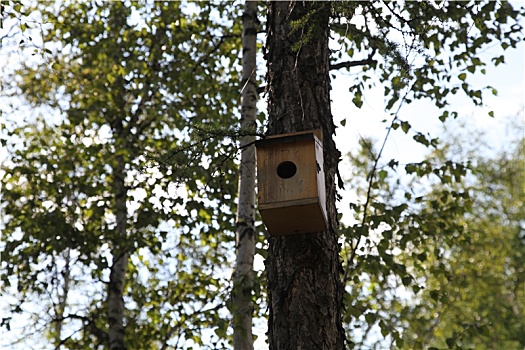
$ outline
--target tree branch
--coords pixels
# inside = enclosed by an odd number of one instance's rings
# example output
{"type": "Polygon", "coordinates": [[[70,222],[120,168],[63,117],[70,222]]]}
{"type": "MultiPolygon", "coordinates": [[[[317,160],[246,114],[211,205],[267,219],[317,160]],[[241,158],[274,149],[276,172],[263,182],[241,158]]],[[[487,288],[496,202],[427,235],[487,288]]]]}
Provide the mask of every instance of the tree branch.
{"type": "MultiPolygon", "coordinates": [[[[69,319],[79,320],[83,323],[82,326],[83,330],[94,336],[102,343],[106,343],[108,340],[108,334],[103,330],[98,327],[95,321],[91,317],[75,314],[68,314],[70,315],[58,317],[51,322],[61,322],[65,321],[69,319]]],[[[66,343],[72,336],[70,336],[62,340],[61,340],[57,348],[66,343]]],[[[75,333],[79,331],[78,329],[75,333]]]]}
{"type": "Polygon", "coordinates": [[[329,69],[330,70],[337,70],[343,68],[348,68],[356,66],[370,65],[375,64],[378,62],[372,58],[375,55],[376,49],[373,49],[369,56],[365,59],[356,61],[350,61],[342,62],[334,64],[330,64],[329,69]]]}
{"type": "Polygon", "coordinates": [[[198,58],[192,70],[192,73],[196,73],[195,72],[199,67],[201,67],[202,63],[210,57],[213,53],[219,49],[226,39],[230,38],[239,37],[239,35],[233,34],[226,34],[219,37],[219,41],[215,43],[205,55],[198,58]]]}
{"type": "MultiPolygon", "coordinates": [[[[375,158],[368,179],[368,186],[365,203],[363,209],[363,215],[360,226],[362,228],[367,225],[368,211],[369,206],[371,205],[373,184],[378,167],[379,161],[382,155],[391,132],[394,128],[393,127],[394,123],[398,120],[398,115],[403,104],[406,100],[413,87],[407,90],[401,101],[388,129],[379,152],[375,158]]],[[[347,252],[347,263],[345,267],[342,282],[343,280],[343,285],[346,285],[351,266],[357,254],[357,250],[363,236],[360,234],[357,238],[355,246],[350,245],[352,249],[349,255],[347,252]]]]}

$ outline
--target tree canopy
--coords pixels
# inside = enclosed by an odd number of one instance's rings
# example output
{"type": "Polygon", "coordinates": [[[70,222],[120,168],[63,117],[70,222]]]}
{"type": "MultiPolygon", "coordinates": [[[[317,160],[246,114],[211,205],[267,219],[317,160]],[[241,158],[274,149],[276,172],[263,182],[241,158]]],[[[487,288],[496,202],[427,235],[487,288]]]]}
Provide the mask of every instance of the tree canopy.
{"type": "MultiPolygon", "coordinates": [[[[217,23],[212,18],[220,8],[203,4],[189,14],[185,4],[177,3],[70,2],[52,8],[48,3],[38,3],[43,23],[53,23],[53,27],[43,32],[47,60],[37,65],[29,62],[14,73],[12,93],[22,95],[29,104],[49,106],[59,111],[61,120],[53,124],[46,115],[11,124],[8,135],[13,143],[8,172],[4,172],[2,197],[6,219],[4,223],[3,278],[5,289],[12,285],[23,295],[50,295],[37,313],[47,315],[38,322],[60,323],[68,332],[52,342],[74,348],[105,344],[105,291],[112,265],[125,252],[131,253],[128,269],[131,277],[125,285],[126,325],[135,332],[127,332],[126,344],[155,347],[173,345],[188,340],[202,344],[201,328],[212,324],[219,334],[225,334],[227,323],[220,314],[228,288],[227,277],[219,267],[227,267],[234,209],[231,202],[236,186],[236,173],[234,169],[235,142],[210,136],[205,128],[230,126],[237,97],[237,72],[232,65],[237,56],[239,36],[234,29],[217,23]],[[127,228],[123,236],[116,228],[118,216],[124,214],[127,228]],[[118,208],[116,197],[125,194],[125,208],[118,208]],[[84,296],[79,302],[70,300],[80,292],[84,296]],[[221,46],[221,56],[214,58],[217,48],[221,46]],[[125,187],[116,187],[119,179],[125,187]]],[[[17,311],[25,298],[11,306],[17,311]]]]}
{"type": "MultiPolygon", "coordinates": [[[[445,164],[427,173],[424,177],[408,176],[399,170],[384,172],[373,185],[371,192],[363,195],[362,202],[353,204],[358,208],[368,197],[371,208],[365,222],[368,231],[355,254],[355,267],[347,285],[349,311],[346,315],[347,328],[355,348],[448,348],[461,349],[484,348],[518,348],[522,346],[524,324],[522,302],[524,285],[522,207],[524,189],[523,158],[523,136],[516,132],[505,146],[509,149],[487,157],[479,151],[490,148],[477,131],[461,132],[461,137],[448,133],[441,148],[430,153],[424,163],[428,167],[445,164]],[[456,176],[446,169],[458,167],[453,160],[466,160],[456,176]],[[377,331],[384,336],[378,338],[377,331]]],[[[350,156],[356,170],[349,184],[355,185],[370,173],[375,152],[371,140],[363,140],[361,151],[350,156]]],[[[346,230],[350,232],[363,227],[359,224],[346,230]]],[[[364,215],[358,212],[357,216],[362,222],[364,215]]],[[[523,126],[518,126],[518,131],[523,131],[523,126]]]]}
{"type": "MultiPolygon", "coordinates": [[[[231,279],[234,256],[237,177],[241,136],[266,136],[261,132],[239,128],[241,85],[241,7],[236,3],[151,1],[93,2],[2,2],[1,18],[15,29],[3,33],[1,49],[8,40],[15,41],[17,64],[3,75],[1,98],[6,101],[1,120],[2,144],[8,152],[0,170],[2,224],[1,251],[2,294],[5,300],[1,326],[11,331],[13,341],[45,343],[54,348],[109,348],[111,317],[110,294],[121,300],[127,348],[228,348],[232,340],[231,279]],[[125,278],[115,278],[122,268],[125,278]]],[[[475,105],[483,105],[486,94],[498,94],[494,87],[472,85],[473,75],[505,63],[505,53],[523,41],[523,9],[513,3],[492,1],[445,2],[326,2],[290,22],[290,46],[298,56],[326,30],[331,37],[327,70],[346,69],[355,74],[347,81],[354,106],[361,107],[368,91],[375,85],[384,86],[384,108],[392,117],[384,122],[389,133],[412,134],[415,143],[428,147],[428,158],[408,164],[383,159],[384,144],[362,139],[360,153],[349,155],[353,174],[332,174],[340,186],[350,187],[360,199],[350,205],[356,224],[340,227],[342,279],[345,288],[343,322],[349,348],[385,347],[410,348],[525,347],[523,295],[525,276],[523,221],[524,182],[522,137],[508,152],[489,158],[465,150],[461,143],[472,136],[440,142],[439,137],[415,130],[402,116],[403,107],[419,99],[432,101],[437,110],[433,117],[445,123],[461,116],[451,101],[453,96],[464,93],[475,105]],[[480,57],[490,47],[500,48],[488,62],[480,57]]],[[[267,318],[264,274],[257,273],[253,284],[254,318],[267,318]]],[[[268,239],[262,234],[257,237],[256,253],[266,258],[268,239]]],[[[254,73],[261,92],[273,84],[259,75],[263,62],[254,73]]],[[[258,113],[258,126],[267,125],[264,113],[258,113]]],[[[264,232],[262,222],[256,221],[256,230],[264,232]]],[[[259,13],[266,13],[266,4],[259,4],[259,13]]],[[[301,64],[320,64],[301,59],[301,64]]]]}

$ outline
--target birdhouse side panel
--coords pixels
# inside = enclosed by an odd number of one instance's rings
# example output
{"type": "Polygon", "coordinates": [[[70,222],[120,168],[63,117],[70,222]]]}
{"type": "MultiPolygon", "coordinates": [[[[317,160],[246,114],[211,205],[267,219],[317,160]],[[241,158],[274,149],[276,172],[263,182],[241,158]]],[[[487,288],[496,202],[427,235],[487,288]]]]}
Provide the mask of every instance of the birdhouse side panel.
{"type": "Polygon", "coordinates": [[[315,146],[315,150],[317,166],[318,173],[317,176],[317,188],[318,192],[319,202],[322,208],[325,218],[327,217],[326,202],[326,194],[325,179],[324,164],[323,149],[321,141],[316,139],[315,146]]]}

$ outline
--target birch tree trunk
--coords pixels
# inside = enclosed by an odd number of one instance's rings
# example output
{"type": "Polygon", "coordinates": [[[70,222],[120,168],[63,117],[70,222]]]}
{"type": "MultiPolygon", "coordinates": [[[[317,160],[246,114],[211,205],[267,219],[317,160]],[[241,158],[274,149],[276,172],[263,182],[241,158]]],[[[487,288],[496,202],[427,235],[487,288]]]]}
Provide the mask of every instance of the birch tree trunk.
{"type": "Polygon", "coordinates": [[[323,136],[326,201],[329,229],[323,232],[269,238],[269,250],[266,264],[270,310],[268,334],[270,349],[276,350],[293,349],[344,349],[344,334],[341,317],[343,288],[340,278],[341,267],[337,231],[338,224],[335,203],[335,178],[340,154],[331,138],[335,131],[330,108],[329,52],[328,43],[330,6],[329,2],[269,2],[267,29],[268,91],[269,97],[268,105],[269,121],[268,131],[270,135],[322,128],[323,136]]]}
{"type": "Polygon", "coordinates": [[[115,197],[116,229],[117,238],[112,252],[113,260],[108,287],[108,312],[109,334],[109,348],[112,350],[121,350],[126,349],[124,339],[125,332],[123,323],[124,315],[124,302],[123,298],[129,254],[125,246],[127,225],[127,207],[126,205],[127,191],[125,184],[125,163],[122,155],[117,155],[117,160],[116,169],[114,169],[114,182],[113,182],[115,197]]]}
{"type": "MultiPolygon", "coordinates": [[[[236,230],[236,242],[237,248],[236,267],[234,276],[233,299],[233,333],[234,349],[239,350],[248,350],[253,349],[252,322],[253,307],[252,294],[254,280],[253,263],[255,251],[256,234],[254,226],[255,216],[255,148],[253,144],[256,136],[243,136],[240,142],[242,151],[239,172],[239,188],[236,230]]],[[[257,1],[246,1],[244,13],[242,17],[242,44],[243,48],[241,94],[241,129],[255,132],[256,126],[256,107],[257,99],[256,60],[257,10],[257,1]]]]}
{"type": "MultiPolygon", "coordinates": [[[[71,275],[71,268],[70,264],[71,260],[71,253],[69,249],[66,249],[63,256],[64,262],[64,267],[60,273],[62,276],[62,284],[59,278],[57,278],[57,283],[59,283],[57,290],[58,303],[57,303],[55,311],[56,315],[55,332],[55,341],[54,341],[56,349],[60,348],[62,340],[62,333],[64,321],[64,317],[69,295],[71,275]]],[[[57,272],[58,275],[58,269],[57,272]]]]}

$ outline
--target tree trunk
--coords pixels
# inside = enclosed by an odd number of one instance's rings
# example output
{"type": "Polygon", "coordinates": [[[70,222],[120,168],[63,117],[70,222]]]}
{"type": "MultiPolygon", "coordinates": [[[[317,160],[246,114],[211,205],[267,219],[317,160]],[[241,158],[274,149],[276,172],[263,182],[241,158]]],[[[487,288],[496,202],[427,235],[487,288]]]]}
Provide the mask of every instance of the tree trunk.
{"type": "Polygon", "coordinates": [[[110,280],[108,286],[108,311],[109,333],[109,348],[112,350],[121,350],[126,349],[124,341],[124,327],[123,323],[124,315],[124,302],[123,297],[129,253],[126,246],[122,247],[126,241],[127,219],[127,208],[126,204],[127,194],[127,190],[125,184],[125,163],[122,155],[118,155],[116,168],[113,173],[114,179],[113,183],[115,196],[116,230],[117,238],[112,252],[113,258],[113,262],[110,274],[110,280]]]}
{"type": "Polygon", "coordinates": [[[341,319],[343,287],[340,278],[341,267],[337,231],[338,222],[335,204],[335,179],[340,154],[331,138],[335,131],[330,108],[330,95],[328,33],[330,6],[329,2],[269,2],[267,32],[268,88],[269,99],[268,103],[269,123],[268,131],[270,135],[322,128],[323,136],[326,201],[329,229],[324,232],[270,238],[268,256],[266,264],[270,310],[268,337],[270,349],[343,349],[345,337],[341,319]]]}
{"type": "MultiPolygon", "coordinates": [[[[253,307],[252,294],[254,279],[253,265],[256,237],[254,225],[255,215],[255,148],[253,144],[256,136],[243,136],[240,145],[242,150],[239,171],[239,201],[237,213],[236,233],[237,253],[233,293],[233,336],[234,350],[248,350],[253,349],[252,322],[253,307]]],[[[257,1],[246,1],[244,13],[242,17],[243,33],[242,39],[243,55],[243,71],[241,85],[242,89],[241,94],[242,99],[241,106],[241,128],[245,131],[254,132],[256,128],[256,113],[257,93],[256,70],[257,1]]]]}
{"type": "MultiPolygon", "coordinates": [[[[69,295],[71,275],[71,268],[70,264],[71,260],[71,253],[69,249],[66,249],[63,256],[65,265],[61,272],[62,278],[63,280],[61,285],[60,278],[57,277],[57,282],[59,285],[57,289],[57,294],[58,302],[56,306],[55,342],[56,349],[60,349],[62,342],[62,333],[64,321],[64,316],[67,305],[69,295]]],[[[58,269],[57,272],[58,275],[58,269]]]]}

